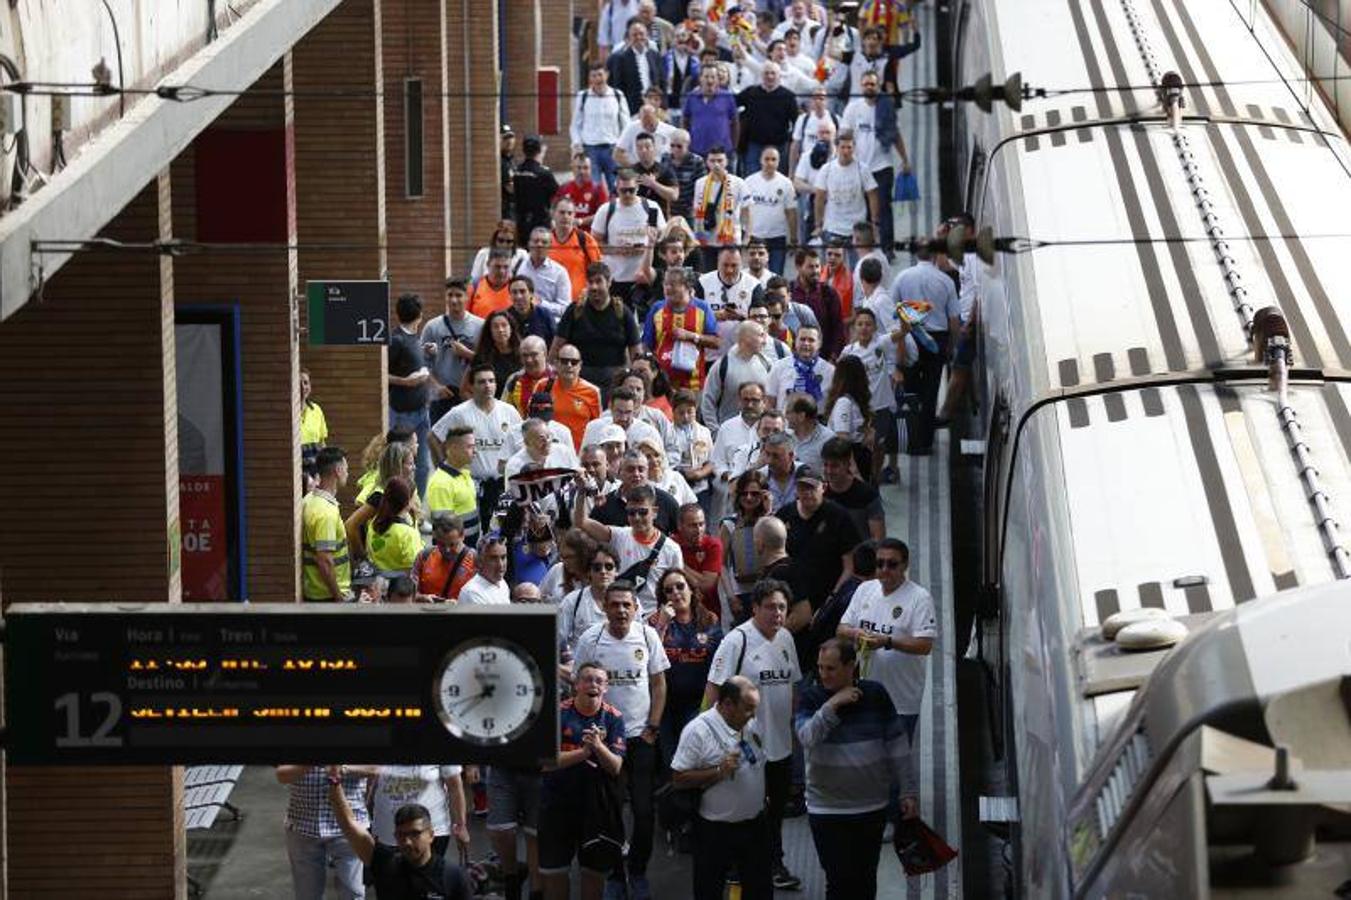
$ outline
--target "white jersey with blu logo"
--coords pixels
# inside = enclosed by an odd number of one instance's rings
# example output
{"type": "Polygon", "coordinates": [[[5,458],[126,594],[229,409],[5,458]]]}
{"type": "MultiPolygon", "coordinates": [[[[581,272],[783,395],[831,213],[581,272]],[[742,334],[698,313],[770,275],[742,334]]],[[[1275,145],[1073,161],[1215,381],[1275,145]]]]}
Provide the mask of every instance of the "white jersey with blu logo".
{"type": "Polygon", "coordinates": [[[730,677],[740,674],[748,678],[760,688],[760,702],[756,714],[763,736],[767,760],[775,761],[789,757],[792,749],[792,709],[793,687],[802,678],[794,641],[786,628],[780,628],[771,639],[766,639],[751,619],[736,628],[722,641],[714,657],[708,678],[710,683],[720,685],[730,677]]]}
{"type": "Polygon", "coordinates": [[[650,676],[667,671],[670,665],[660,637],[652,627],[635,620],[624,638],[616,638],[609,630],[608,621],[595,625],[585,631],[578,640],[574,657],[573,672],[579,671],[583,663],[596,662],[608,671],[609,687],[604,699],[620,710],[624,720],[627,739],[637,737],[647,725],[651,707],[650,676]]]}
{"type": "MultiPolygon", "coordinates": [[[[859,585],[840,624],[858,628],[867,633],[890,637],[937,637],[936,621],[932,598],[927,590],[911,581],[905,581],[893,593],[885,594],[879,580],[871,580],[859,585]]],[[[883,683],[899,714],[919,714],[926,678],[926,657],[894,649],[878,649],[873,651],[865,677],[883,683]]]]}

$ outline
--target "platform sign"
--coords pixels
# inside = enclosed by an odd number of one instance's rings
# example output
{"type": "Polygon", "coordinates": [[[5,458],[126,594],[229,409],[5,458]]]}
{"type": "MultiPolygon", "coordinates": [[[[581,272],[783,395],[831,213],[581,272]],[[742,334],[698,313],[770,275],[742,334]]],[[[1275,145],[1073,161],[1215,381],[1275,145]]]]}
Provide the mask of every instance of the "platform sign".
{"type": "Polygon", "coordinates": [[[555,609],[541,605],[512,605],[492,609],[418,605],[398,606],[266,604],[201,603],[197,604],[14,604],[5,613],[6,751],[12,764],[383,763],[419,763],[434,760],[532,766],[555,758],[558,747],[555,609]]]}
{"type": "Polygon", "coordinates": [[[307,281],[306,287],[309,345],[385,345],[389,343],[389,282],[384,280],[372,281],[307,281]]]}

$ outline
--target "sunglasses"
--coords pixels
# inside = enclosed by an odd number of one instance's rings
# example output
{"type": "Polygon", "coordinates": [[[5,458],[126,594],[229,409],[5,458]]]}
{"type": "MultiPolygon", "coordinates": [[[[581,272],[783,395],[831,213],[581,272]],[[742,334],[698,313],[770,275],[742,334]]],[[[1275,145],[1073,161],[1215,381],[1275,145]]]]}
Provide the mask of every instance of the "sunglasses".
{"type": "Polygon", "coordinates": [[[624,188],[619,188],[617,192],[623,195],[627,195],[636,194],[638,188],[634,187],[628,187],[624,188]]]}
{"type": "Polygon", "coordinates": [[[903,563],[900,560],[887,558],[886,559],[880,558],[876,560],[876,568],[881,569],[899,569],[903,567],[903,563]]]}
{"type": "Polygon", "coordinates": [[[581,358],[567,358],[559,357],[557,362],[561,365],[581,365],[581,358]]]}
{"type": "Polygon", "coordinates": [[[590,570],[594,572],[614,571],[617,566],[613,563],[594,563],[590,565],[590,570]]]}

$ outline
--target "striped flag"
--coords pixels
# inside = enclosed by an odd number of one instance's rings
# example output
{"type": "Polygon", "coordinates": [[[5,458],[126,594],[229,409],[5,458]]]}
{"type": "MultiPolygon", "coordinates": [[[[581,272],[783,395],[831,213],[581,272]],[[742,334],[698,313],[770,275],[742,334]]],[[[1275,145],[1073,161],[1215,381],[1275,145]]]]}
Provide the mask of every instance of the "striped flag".
{"type": "Polygon", "coordinates": [[[882,28],[884,32],[886,45],[898,45],[903,43],[901,35],[903,29],[911,23],[911,15],[908,4],[902,0],[864,0],[859,9],[858,16],[858,27],[860,32],[874,26],[882,28]]]}

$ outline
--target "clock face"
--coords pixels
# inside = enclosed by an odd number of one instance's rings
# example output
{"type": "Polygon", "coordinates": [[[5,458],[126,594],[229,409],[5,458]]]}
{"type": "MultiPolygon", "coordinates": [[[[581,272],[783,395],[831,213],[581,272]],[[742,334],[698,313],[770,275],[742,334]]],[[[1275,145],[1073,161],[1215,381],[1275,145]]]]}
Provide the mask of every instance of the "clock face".
{"type": "Polygon", "coordinates": [[[543,702],[544,688],[541,673],[533,658],[512,641],[499,638],[476,638],[464,642],[451,650],[437,670],[433,684],[434,704],[439,718],[452,735],[467,742],[488,746],[506,744],[521,736],[537,718],[543,702]]]}

